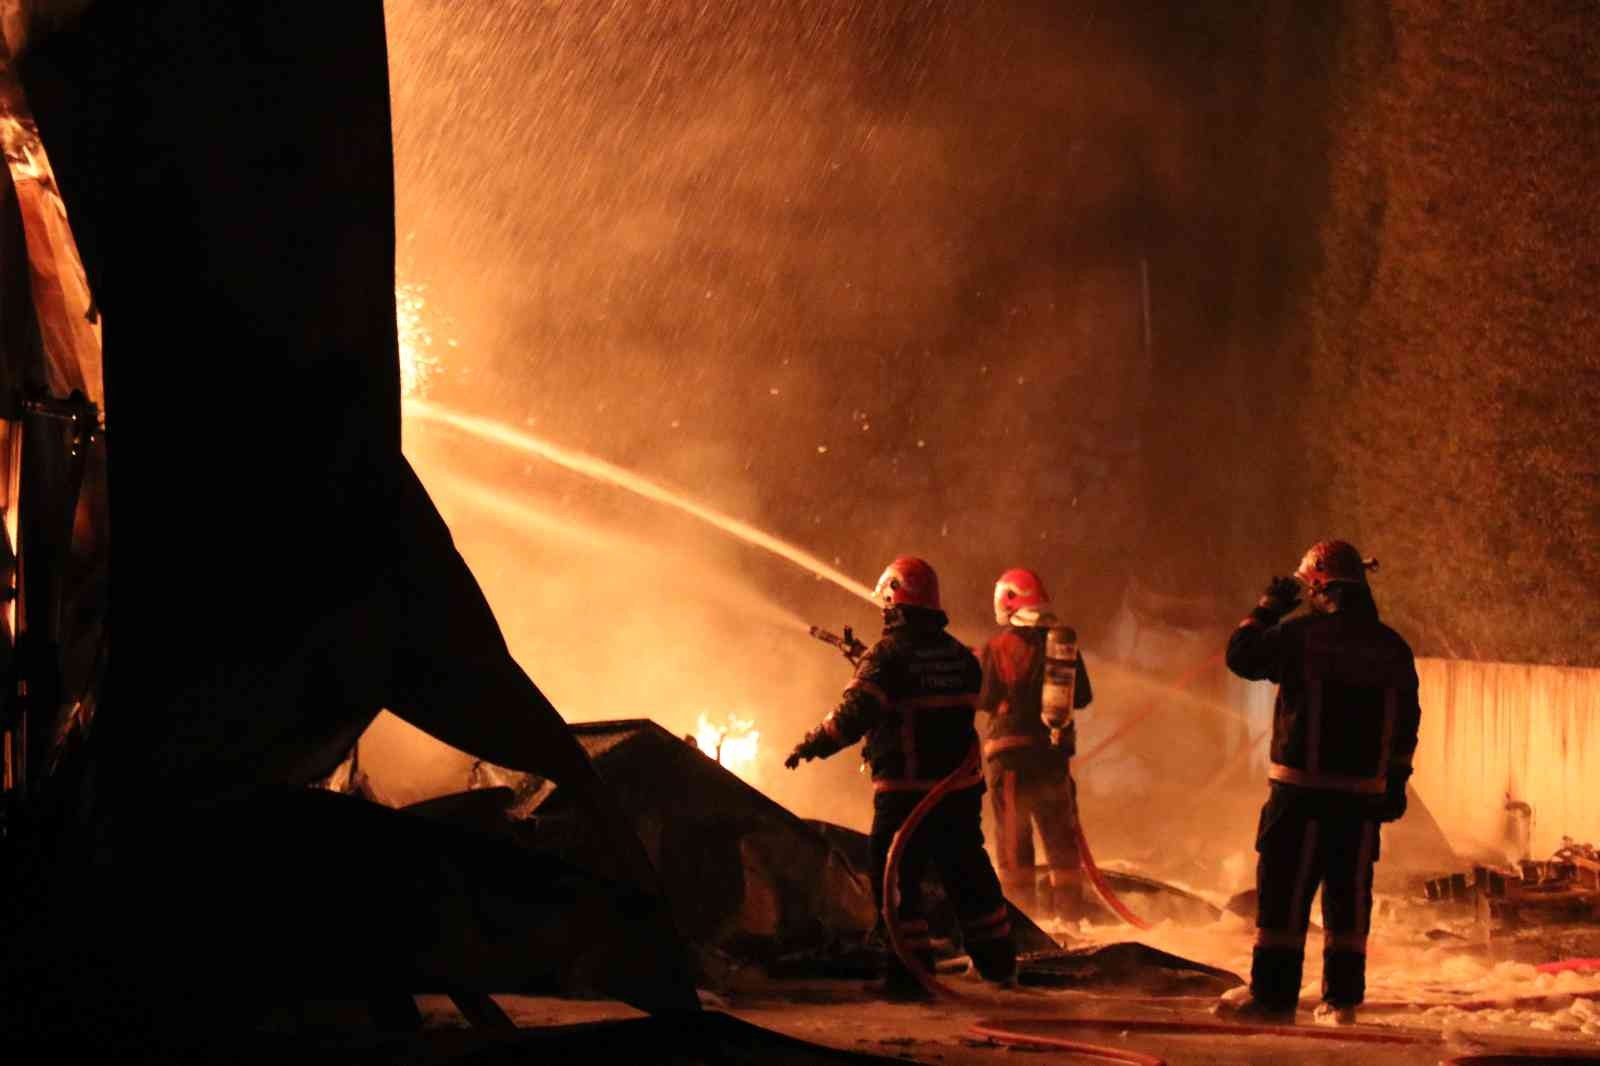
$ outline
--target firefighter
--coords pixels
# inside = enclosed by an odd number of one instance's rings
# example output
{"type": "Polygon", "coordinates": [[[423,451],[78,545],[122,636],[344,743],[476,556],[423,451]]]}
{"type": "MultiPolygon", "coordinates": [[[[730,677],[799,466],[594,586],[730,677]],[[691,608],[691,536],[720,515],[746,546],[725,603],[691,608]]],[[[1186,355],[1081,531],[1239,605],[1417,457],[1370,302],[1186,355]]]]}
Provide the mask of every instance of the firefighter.
{"type": "Polygon", "coordinates": [[[1054,914],[1061,921],[1078,921],[1092,913],[1092,904],[1085,898],[1079,848],[1075,784],[1070,773],[1070,760],[1075,752],[1076,733],[1070,710],[1086,707],[1093,699],[1089,677],[1076,648],[1073,691],[1060,710],[1053,709],[1047,723],[1043,697],[1046,680],[1046,644],[1051,628],[1060,629],[1041,579],[1034,571],[1018,568],[1002,573],[994,589],[995,620],[1003,627],[984,647],[982,657],[983,684],[977,707],[991,716],[982,751],[995,821],[1001,883],[1008,899],[1028,913],[1054,914]],[[1034,828],[1042,839],[1049,868],[1049,887],[1041,898],[1035,883],[1034,828]]]}
{"type": "MultiPolygon", "coordinates": [[[[839,705],[795,747],[785,763],[792,770],[803,760],[829,757],[866,736],[865,759],[870,763],[875,795],[870,844],[870,876],[879,914],[883,917],[884,865],[892,839],[913,809],[936,784],[962,767],[978,745],[973,712],[982,677],[976,657],[945,630],[949,620],[941,609],[936,574],[927,561],[900,556],[884,570],[873,596],[883,606],[884,636],[863,655],[839,705]]],[[[903,847],[899,876],[898,929],[929,973],[934,959],[922,891],[923,874],[930,864],[938,874],[959,920],[965,947],[981,977],[1004,985],[1014,982],[1016,963],[1009,911],[984,846],[981,825],[982,774],[975,766],[935,807],[903,847]]],[[[922,987],[898,959],[891,958],[884,988],[889,995],[918,997],[922,987]]]]}
{"type": "Polygon", "coordinates": [[[1293,578],[1274,578],[1252,612],[1233,632],[1225,654],[1229,668],[1244,679],[1277,681],[1267,800],[1262,810],[1257,835],[1257,933],[1249,985],[1223,995],[1218,1014],[1292,1022],[1298,1001],[1311,899],[1321,884],[1324,963],[1322,999],[1313,1019],[1322,1024],[1352,1024],[1365,992],[1365,952],[1372,902],[1372,868],[1379,855],[1379,826],[1403,815],[1420,717],[1415,659],[1406,641],[1380,621],[1366,573],[1377,566],[1344,541],[1317,542],[1305,555],[1293,578]],[[1303,593],[1311,608],[1308,614],[1283,622],[1303,593]]]}

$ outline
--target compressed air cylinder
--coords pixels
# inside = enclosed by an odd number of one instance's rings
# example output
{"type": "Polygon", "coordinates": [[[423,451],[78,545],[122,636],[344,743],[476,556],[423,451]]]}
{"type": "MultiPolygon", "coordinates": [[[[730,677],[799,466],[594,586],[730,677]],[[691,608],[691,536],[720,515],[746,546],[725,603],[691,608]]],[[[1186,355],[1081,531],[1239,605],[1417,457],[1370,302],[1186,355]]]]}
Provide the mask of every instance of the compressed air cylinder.
{"type": "Polygon", "coordinates": [[[1077,636],[1073,628],[1066,626],[1054,626],[1049,629],[1046,635],[1041,717],[1045,725],[1054,733],[1058,733],[1072,724],[1078,659],[1077,636]]]}

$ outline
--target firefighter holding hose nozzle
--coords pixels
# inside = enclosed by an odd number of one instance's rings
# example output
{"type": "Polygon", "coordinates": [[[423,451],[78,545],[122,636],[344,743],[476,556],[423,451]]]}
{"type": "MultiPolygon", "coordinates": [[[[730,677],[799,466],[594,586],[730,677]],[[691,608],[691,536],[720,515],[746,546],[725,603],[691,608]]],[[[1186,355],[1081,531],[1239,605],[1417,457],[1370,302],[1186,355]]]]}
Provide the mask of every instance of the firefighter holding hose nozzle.
{"type": "Polygon", "coordinates": [[[1382,623],[1365,574],[1377,566],[1344,541],[1321,541],[1308,550],[1293,578],[1273,578],[1254,610],[1232,633],[1225,656],[1230,670],[1245,679],[1277,681],[1267,799],[1258,824],[1257,931],[1249,986],[1225,993],[1216,1010],[1221,1015],[1268,1021],[1292,1021],[1298,1002],[1311,902],[1320,882],[1322,890],[1324,978],[1315,1020],[1323,1024],[1352,1024],[1365,992],[1366,943],[1372,907],[1372,871],[1379,854],[1379,826],[1403,815],[1420,719],[1417,676],[1412,651],[1404,639],[1382,623]],[[1285,621],[1303,594],[1311,607],[1309,614],[1285,621]]]}
{"type": "Polygon", "coordinates": [[[1054,914],[1060,921],[1075,922],[1094,912],[1084,893],[1082,864],[1078,841],[1076,789],[1069,770],[1077,739],[1073,712],[1093,701],[1089,678],[1077,648],[1075,631],[1059,624],[1040,576],[1031,570],[1014,568],[999,576],[994,593],[995,618],[1003,628],[985,646],[982,654],[983,684],[977,708],[991,715],[983,752],[996,828],[1001,883],[1007,897],[1031,915],[1054,914]],[[1038,827],[1049,867],[1049,888],[1041,898],[1035,881],[1034,826],[1038,827]]]}
{"type": "MultiPolygon", "coordinates": [[[[927,974],[933,970],[932,946],[922,898],[922,875],[931,864],[955,907],[966,949],[981,977],[1005,985],[1015,980],[1016,958],[1008,908],[985,849],[980,823],[983,777],[970,760],[978,741],[973,714],[982,676],[974,654],[945,630],[949,620],[940,607],[937,576],[927,561],[900,556],[887,567],[878,581],[873,597],[883,608],[883,637],[862,656],[838,706],[798,744],[785,763],[792,770],[803,760],[829,757],[864,737],[874,785],[874,815],[870,838],[870,877],[881,917],[884,910],[884,865],[896,833],[928,793],[969,764],[972,771],[941,786],[949,790],[903,844],[898,875],[898,909],[895,920],[901,942],[927,974]]],[[[925,987],[898,959],[891,957],[883,991],[890,996],[921,997],[925,987]]]]}

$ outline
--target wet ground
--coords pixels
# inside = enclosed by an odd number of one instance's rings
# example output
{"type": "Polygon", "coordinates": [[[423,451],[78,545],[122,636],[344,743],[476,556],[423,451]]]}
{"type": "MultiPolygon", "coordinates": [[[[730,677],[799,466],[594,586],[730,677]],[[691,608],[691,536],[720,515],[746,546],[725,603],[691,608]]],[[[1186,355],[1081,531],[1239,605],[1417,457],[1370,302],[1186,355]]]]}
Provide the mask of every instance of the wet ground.
{"type": "MultiPolygon", "coordinates": [[[[957,998],[933,1004],[889,1002],[871,997],[860,980],[771,980],[749,970],[707,1004],[758,1026],[821,1045],[904,1061],[960,1066],[1028,1061],[1093,1061],[1068,1051],[1016,1047],[974,1031],[987,1020],[1002,1030],[1045,1026],[1054,1037],[1155,1057],[1173,1064],[1382,1063],[1386,1066],[1434,1066],[1462,1055],[1517,1052],[1600,1052],[1600,973],[1541,973],[1534,964],[1561,958],[1600,956],[1600,926],[1588,925],[1483,933],[1467,915],[1388,898],[1376,910],[1369,970],[1369,1004],[1358,1027],[1336,1032],[1312,1025],[1309,1014],[1320,983],[1319,933],[1311,933],[1298,1033],[1250,1033],[1242,1029],[1219,1029],[1210,996],[1153,996],[1136,988],[1023,988],[1003,992],[961,975],[943,978],[957,998]],[[1179,1025],[1198,1027],[1199,1032],[1146,1031],[1179,1025]]],[[[1247,973],[1253,925],[1246,919],[1226,914],[1220,921],[1199,927],[1162,923],[1142,934],[1123,926],[1056,926],[1052,931],[1073,947],[1132,940],[1236,973],[1247,973]]],[[[615,1003],[497,996],[518,1026],[545,1026],[635,1016],[636,1012],[615,1003]]],[[[461,1024],[448,1000],[431,998],[423,1003],[431,1027],[461,1024]]]]}
{"type": "MultiPolygon", "coordinates": [[[[1303,1035],[1246,1035],[1243,1030],[1216,1031],[1217,1020],[1208,1013],[1209,1001],[1189,999],[1164,1003],[1059,992],[987,992],[967,981],[951,982],[968,1000],[931,1004],[891,1003],[864,998],[857,983],[811,982],[763,993],[741,995],[721,1003],[719,1008],[741,1019],[779,1033],[829,1047],[912,1062],[958,1066],[992,1066],[1019,1061],[1062,1062],[1091,1061],[1071,1051],[1019,1048],[973,1033],[976,1026],[988,1020],[1005,1029],[1070,1019],[1085,1026],[1053,1033],[1073,1041],[1153,1056],[1174,1064],[1317,1064],[1380,1062],[1388,1066],[1434,1066],[1456,1055],[1519,1050],[1543,1052],[1595,1050],[1592,1040],[1553,1040],[1550,1034],[1470,1033],[1458,1027],[1429,1026],[1416,1017],[1384,1019],[1391,1023],[1338,1031],[1349,1039],[1331,1040],[1331,1031],[1313,1026],[1302,1013],[1303,1035]],[[1206,1030],[1192,1035],[1130,1031],[1130,1022],[1189,1022],[1206,1030]],[[1362,1036],[1411,1040],[1408,1043],[1361,1043],[1362,1036]]],[[[519,1026],[542,1026],[636,1016],[620,1004],[514,997],[496,997],[519,1026]]],[[[456,1024],[447,1002],[429,1000],[425,1005],[432,1025],[456,1024]]]]}
{"type": "MultiPolygon", "coordinates": [[[[1540,972],[1538,965],[1564,960],[1600,957],[1600,923],[1565,924],[1485,931],[1469,911],[1380,895],[1375,908],[1368,957],[1366,1017],[1376,1021],[1424,1026],[1433,1029],[1498,1035],[1559,1036],[1600,1043],[1600,972],[1540,972]]],[[[1226,913],[1220,920],[1200,927],[1163,922],[1148,931],[1133,933],[1125,926],[1047,926],[1053,934],[1070,943],[1109,942],[1133,937],[1158,949],[1247,976],[1254,930],[1252,920],[1226,913]]],[[[1314,929],[1309,936],[1301,1004],[1308,1008],[1319,999],[1321,978],[1320,933],[1314,929]]]]}

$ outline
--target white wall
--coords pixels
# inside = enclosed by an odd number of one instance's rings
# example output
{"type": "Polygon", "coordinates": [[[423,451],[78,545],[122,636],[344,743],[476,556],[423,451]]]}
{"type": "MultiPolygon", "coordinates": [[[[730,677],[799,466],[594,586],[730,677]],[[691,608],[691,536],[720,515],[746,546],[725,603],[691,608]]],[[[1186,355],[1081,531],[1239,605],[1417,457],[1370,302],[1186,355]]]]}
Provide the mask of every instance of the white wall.
{"type": "Polygon", "coordinates": [[[1418,659],[1422,720],[1414,785],[1458,853],[1502,848],[1506,795],[1530,804],[1534,812],[1532,851],[1535,858],[1548,857],[1566,835],[1583,842],[1600,843],[1600,670],[1432,659],[1418,659]]]}

